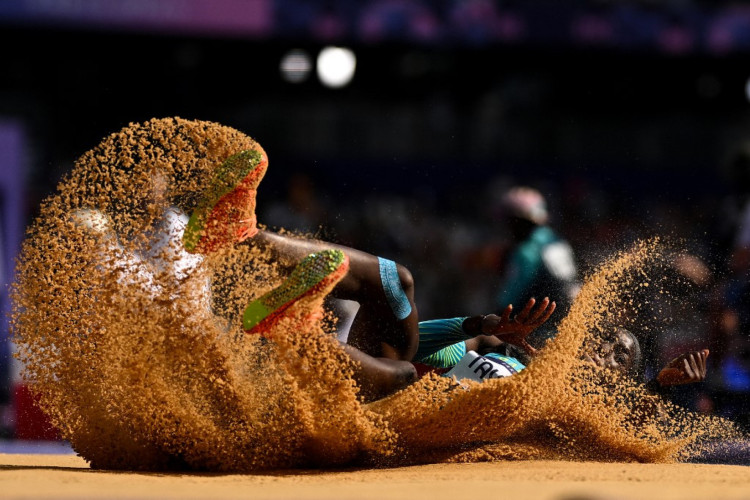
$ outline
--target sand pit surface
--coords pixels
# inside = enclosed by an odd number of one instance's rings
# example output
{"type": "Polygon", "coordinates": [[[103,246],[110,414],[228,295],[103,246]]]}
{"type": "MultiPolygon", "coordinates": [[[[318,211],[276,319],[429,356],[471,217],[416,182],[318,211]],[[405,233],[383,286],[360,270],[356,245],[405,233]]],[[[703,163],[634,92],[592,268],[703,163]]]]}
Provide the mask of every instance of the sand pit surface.
{"type": "Polygon", "coordinates": [[[257,474],[163,473],[109,472],[89,469],[87,463],[78,456],[0,454],[0,481],[5,499],[30,498],[66,498],[189,499],[205,498],[304,499],[450,499],[471,497],[475,495],[506,498],[554,499],[747,499],[750,494],[750,468],[743,466],[689,464],[653,464],[552,461],[505,461],[490,463],[436,464],[380,469],[299,470],[269,471],[257,474]]]}

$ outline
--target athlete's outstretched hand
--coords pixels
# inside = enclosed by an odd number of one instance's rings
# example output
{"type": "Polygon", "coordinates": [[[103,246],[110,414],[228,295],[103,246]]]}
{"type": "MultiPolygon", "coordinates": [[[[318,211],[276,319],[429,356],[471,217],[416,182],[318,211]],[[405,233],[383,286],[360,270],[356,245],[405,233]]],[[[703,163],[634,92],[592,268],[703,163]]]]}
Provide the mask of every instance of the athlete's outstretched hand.
{"type": "Polygon", "coordinates": [[[537,351],[527,342],[526,337],[537,328],[549,319],[556,307],[556,303],[546,298],[534,308],[536,301],[533,297],[518,314],[511,318],[513,310],[512,304],[508,305],[500,316],[492,314],[485,317],[482,323],[482,333],[489,335],[493,335],[506,342],[520,346],[530,355],[535,355],[537,351]]]}
{"type": "Polygon", "coordinates": [[[705,379],[707,371],[706,364],[706,360],[709,354],[709,349],[705,349],[698,351],[685,353],[672,360],[665,368],[661,370],[657,376],[657,380],[660,385],[664,387],[699,382],[705,379]]]}

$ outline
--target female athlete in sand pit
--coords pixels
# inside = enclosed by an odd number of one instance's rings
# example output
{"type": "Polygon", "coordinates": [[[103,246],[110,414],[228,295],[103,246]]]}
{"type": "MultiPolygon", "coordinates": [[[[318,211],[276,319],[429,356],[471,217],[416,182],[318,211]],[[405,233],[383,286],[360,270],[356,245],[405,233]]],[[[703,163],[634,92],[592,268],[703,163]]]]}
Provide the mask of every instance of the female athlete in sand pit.
{"type": "MultiPolygon", "coordinates": [[[[184,246],[189,252],[208,254],[244,242],[259,246],[270,253],[290,275],[280,286],[249,304],[243,314],[243,327],[246,332],[272,335],[274,326],[293,303],[305,297],[330,293],[332,297],[358,302],[360,306],[349,332],[348,342],[342,346],[358,366],[354,376],[365,400],[378,399],[405,387],[418,380],[418,373],[412,361],[419,347],[420,335],[417,309],[414,298],[414,281],[408,269],[392,261],[362,251],[323,241],[295,237],[258,229],[255,214],[256,190],[266,171],[268,163],[266,154],[259,145],[256,150],[243,151],[228,158],[216,172],[203,200],[192,213],[183,237],[184,246]]],[[[546,299],[535,309],[532,299],[516,318],[511,319],[512,305],[502,317],[492,314],[492,335],[509,335],[523,344],[528,333],[547,320],[554,310],[554,304],[546,299]]]]}
{"type": "MultiPolygon", "coordinates": [[[[194,320],[212,320],[210,276],[201,264],[205,256],[244,241],[262,248],[289,275],[282,284],[246,306],[242,315],[242,328],[249,333],[257,333],[272,338],[279,322],[296,301],[306,298],[321,298],[327,295],[358,302],[360,306],[349,333],[348,342],[341,346],[355,362],[355,379],[365,400],[377,399],[405,387],[419,378],[413,361],[420,337],[412,276],[406,268],[393,262],[361,251],[331,243],[278,234],[258,229],[254,214],[256,189],[267,169],[267,156],[257,144],[256,149],[242,151],[227,158],[213,173],[212,182],[190,217],[179,207],[170,202],[168,178],[158,170],[151,171],[145,198],[137,203],[144,206],[161,207],[154,214],[153,226],[133,233],[136,241],[122,245],[109,216],[101,211],[87,208],[75,211],[72,216],[77,223],[103,236],[110,265],[117,270],[119,283],[139,286],[154,300],[160,298],[170,302],[179,296],[194,320]]],[[[501,336],[522,334],[544,322],[554,310],[554,304],[546,300],[535,310],[533,300],[514,318],[510,318],[512,307],[502,317],[494,316],[494,333],[501,336]]]]}
{"type": "MultiPolygon", "coordinates": [[[[420,322],[420,348],[415,360],[421,374],[431,371],[450,376],[464,377],[477,381],[513,375],[523,369],[537,352],[525,339],[541,323],[518,325],[513,335],[501,336],[494,334],[498,319],[492,315],[476,317],[461,317],[420,322]]],[[[638,339],[633,333],[624,328],[613,328],[609,333],[585,344],[582,359],[600,367],[643,380],[643,357],[638,339]]],[[[646,385],[649,390],[656,392],[671,386],[700,382],[705,379],[707,370],[706,361],[710,351],[704,349],[684,353],[671,361],[646,385]]],[[[543,316],[539,316],[542,323],[547,319],[543,316]]],[[[502,318],[507,319],[507,309],[502,318]]]]}

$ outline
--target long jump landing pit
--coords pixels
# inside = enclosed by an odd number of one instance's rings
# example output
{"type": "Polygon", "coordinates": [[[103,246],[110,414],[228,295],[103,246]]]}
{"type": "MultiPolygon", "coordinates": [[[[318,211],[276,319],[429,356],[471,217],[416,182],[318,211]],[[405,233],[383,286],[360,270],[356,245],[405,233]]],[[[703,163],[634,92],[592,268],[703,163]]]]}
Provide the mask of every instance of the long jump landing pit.
{"type": "Polygon", "coordinates": [[[536,460],[457,464],[435,464],[382,469],[297,470],[269,471],[253,474],[113,472],[90,469],[82,458],[72,455],[0,454],[0,482],[3,498],[8,500],[25,498],[50,499],[124,498],[129,499],[217,499],[240,498],[267,499],[409,499],[422,498],[434,500],[483,496],[511,498],[570,500],[577,499],[750,499],[750,467],[730,465],[607,463],[536,460]]]}
{"type": "MultiPolygon", "coordinates": [[[[256,141],[240,132],[218,124],[170,118],[129,125],[81,157],[27,231],[14,284],[13,336],[24,372],[51,423],[77,456],[0,455],[0,498],[462,498],[468,495],[532,498],[750,498],[750,468],[694,463],[726,441],[748,442],[746,433],[720,417],[695,414],[647,392],[642,382],[584,362],[581,351],[597,344],[612,326],[630,327],[642,315],[652,329],[650,300],[662,298],[661,246],[643,241],[607,260],[586,280],[557,333],[520,374],[466,386],[432,373],[387,398],[365,404],[354,379],[354,363],[337,341],[324,312],[323,295],[295,302],[281,322],[259,336],[245,334],[242,323],[244,307],[282,282],[285,276],[273,253],[251,241],[200,257],[190,254],[178,222],[203,209],[244,171],[229,160],[253,150],[256,166],[262,164],[256,141]]],[[[727,451],[750,456],[745,446],[727,451]]],[[[218,223],[219,230],[245,229],[218,223]]]]}

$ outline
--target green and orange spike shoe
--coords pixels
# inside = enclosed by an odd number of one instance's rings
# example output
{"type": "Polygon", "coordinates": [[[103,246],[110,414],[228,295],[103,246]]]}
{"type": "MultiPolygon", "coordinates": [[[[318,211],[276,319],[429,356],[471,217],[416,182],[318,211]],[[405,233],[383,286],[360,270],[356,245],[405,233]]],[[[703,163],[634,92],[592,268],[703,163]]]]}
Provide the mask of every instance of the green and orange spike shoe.
{"type": "Polygon", "coordinates": [[[284,317],[285,311],[292,305],[302,299],[313,297],[325,297],[346,274],[349,268],[349,259],[341,250],[330,249],[310,254],[298,264],[287,279],[279,286],[250,303],[243,312],[242,323],[243,329],[248,333],[265,333],[271,331],[277,322],[284,317]]]}
{"type": "Polygon", "coordinates": [[[257,187],[267,171],[268,159],[262,148],[258,144],[257,149],[242,151],[227,158],[215,173],[210,185],[206,190],[205,196],[191,215],[183,236],[183,243],[187,252],[208,254],[253,236],[258,232],[255,211],[257,187]]]}

